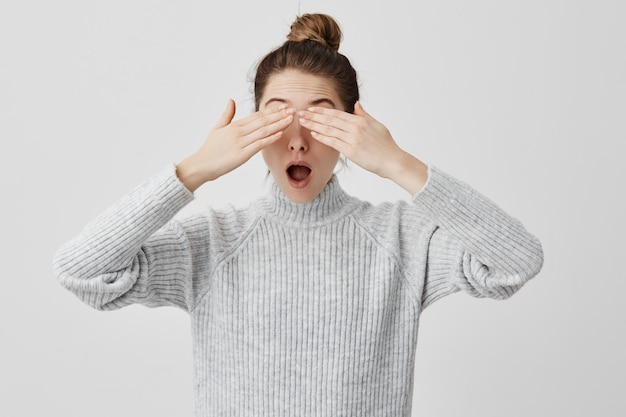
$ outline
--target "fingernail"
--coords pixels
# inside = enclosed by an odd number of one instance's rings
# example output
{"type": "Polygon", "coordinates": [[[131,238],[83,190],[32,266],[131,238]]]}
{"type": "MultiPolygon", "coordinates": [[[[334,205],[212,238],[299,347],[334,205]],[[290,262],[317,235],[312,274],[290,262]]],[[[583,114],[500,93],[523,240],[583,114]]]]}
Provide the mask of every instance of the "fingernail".
{"type": "Polygon", "coordinates": [[[289,108],[285,110],[285,113],[289,115],[291,115],[295,113],[295,109],[291,108],[289,108]]]}

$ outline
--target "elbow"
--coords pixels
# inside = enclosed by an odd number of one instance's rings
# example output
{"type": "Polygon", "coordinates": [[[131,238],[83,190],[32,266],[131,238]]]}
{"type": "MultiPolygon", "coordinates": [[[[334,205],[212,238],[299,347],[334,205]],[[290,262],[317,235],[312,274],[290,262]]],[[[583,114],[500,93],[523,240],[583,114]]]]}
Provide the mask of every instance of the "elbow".
{"type": "Polygon", "coordinates": [[[77,277],[64,273],[60,273],[56,272],[56,277],[61,286],[72,293],[84,303],[97,310],[107,310],[111,309],[108,305],[119,296],[119,295],[107,289],[104,289],[99,285],[100,277],[96,277],[88,279],[77,277]]]}
{"type": "Polygon", "coordinates": [[[512,270],[502,273],[503,277],[497,277],[497,272],[493,280],[494,283],[502,282],[501,288],[497,292],[505,299],[510,297],[518,291],[529,281],[540,273],[544,263],[544,252],[541,242],[533,235],[528,246],[518,252],[519,257],[517,258],[516,267],[512,270]]]}
{"type": "Polygon", "coordinates": [[[114,258],[110,259],[100,252],[95,250],[87,250],[69,242],[58,250],[53,259],[53,273],[58,281],[63,287],[76,295],[81,301],[98,310],[110,310],[119,308],[121,299],[130,292],[137,282],[142,268],[146,262],[145,257],[140,253],[129,261],[122,261],[114,258]]]}
{"type": "Polygon", "coordinates": [[[518,265],[516,269],[515,274],[519,276],[520,283],[523,284],[539,274],[539,273],[543,267],[544,261],[544,251],[541,242],[537,238],[533,236],[528,247],[524,251],[520,251],[520,255],[516,265],[518,265]]]}
{"type": "Polygon", "coordinates": [[[535,239],[531,248],[523,258],[518,258],[517,262],[507,262],[497,267],[490,267],[484,264],[475,257],[467,253],[464,255],[463,265],[462,280],[463,284],[460,288],[464,288],[474,296],[482,298],[489,298],[499,300],[507,299],[519,291],[526,283],[539,274],[543,266],[544,260],[544,255],[541,243],[535,239]]]}
{"type": "Polygon", "coordinates": [[[534,258],[533,268],[531,272],[529,279],[539,274],[539,273],[543,267],[544,261],[544,253],[543,248],[541,242],[537,239],[535,239],[536,243],[536,250],[534,258]]]}
{"type": "Polygon", "coordinates": [[[53,265],[53,273],[59,283],[67,290],[71,292],[83,302],[96,310],[110,310],[118,308],[117,301],[132,288],[137,280],[137,273],[131,268],[123,269],[119,271],[109,272],[95,272],[89,271],[72,262],[63,256],[58,255],[54,258],[53,265]]]}
{"type": "MultiPolygon", "coordinates": [[[[133,285],[134,280],[127,278],[112,282],[111,274],[96,276],[89,278],[73,276],[65,273],[57,273],[57,279],[64,288],[71,292],[83,302],[96,310],[106,311],[116,309],[121,307],[120,301],[133,285]]],[[[118,275],[128,275],[121,271],[118,275]]]]}

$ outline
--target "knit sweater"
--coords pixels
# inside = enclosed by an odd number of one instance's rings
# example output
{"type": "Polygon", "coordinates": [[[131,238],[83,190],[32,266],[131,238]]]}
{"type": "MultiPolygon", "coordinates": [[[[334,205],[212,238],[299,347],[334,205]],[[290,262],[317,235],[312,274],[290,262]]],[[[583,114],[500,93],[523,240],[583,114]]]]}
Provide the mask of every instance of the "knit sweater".
{"type": "Polygon", "coordinates": [[[59,282],[93,308],[110,311],[137,302],[151,307],[169,305],[185,309],[191,317],[194,365],[195,409],[196,417],[411,416],[414,362],[420,313],[435,300],[460,289],[478,297],[508,298],[539,271],[544,260],[540,242],[518,222],[472,188],[432,166],[426,186],[408,202],[373,205],[346,194],[335,177],[313,201],[302,204],[292,203],[274,183],[267,195],[240,209],[212,210],[180,220],[172,217],[194,197],[177,178],[173,165],[156,174],[88,225],[81,234],[60,248],[53,263],[59,282]]]}

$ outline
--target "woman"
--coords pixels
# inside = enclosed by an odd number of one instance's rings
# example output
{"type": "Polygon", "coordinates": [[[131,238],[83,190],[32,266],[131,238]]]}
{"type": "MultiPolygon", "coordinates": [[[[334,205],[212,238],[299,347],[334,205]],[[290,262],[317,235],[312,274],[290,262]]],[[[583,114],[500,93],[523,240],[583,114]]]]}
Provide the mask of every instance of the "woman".
{"type": "Polygon", "coordinates": [[[195,408],[197,416],[348,416],[411,415],[413,367],[419,317],[424,308],[436,300],[460,289],[478,297],[507,298],[541,270],[543,259],[541,244],[524,227],[472,188],[398,148],[387,129],[364,111],[360,104],[355,72],[347,58],[337,52],[342,32],[330,16],[316,14],[297,17],[286,42],[265,57],[258,67],[255,82],[256,113],[234,122],[235,105],[231,100],[217,125],[198,152],[152,177],[87,226],[81,235],[64,245],[55,257],[55,271],[61,283],[93,307],[109,311],[135,302],[150,306],[173,305],[188,311],[192,320],[195,374],[195,408]],[[211,211],[179,221],[172,217],[192,199],[196,188],[240,166],[260,150],[273,178],[272,191],[244,209],[211,211]],[[410,203],[372,205],[345,194],[333,173],[341,153],[365,169],[395,182],[414,196],[410,203]]]}

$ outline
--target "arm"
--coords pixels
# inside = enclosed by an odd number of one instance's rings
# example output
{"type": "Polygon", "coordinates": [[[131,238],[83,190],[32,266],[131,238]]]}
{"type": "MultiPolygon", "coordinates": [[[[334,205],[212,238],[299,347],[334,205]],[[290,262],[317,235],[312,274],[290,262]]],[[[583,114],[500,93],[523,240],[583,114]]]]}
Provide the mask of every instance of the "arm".
{"type": "Polygon", "coordinates": [[[511,217],[495,204],[471,187],[434,167],[430,167],[428,184],[413,198],[413,205],[434,227],[428,239],[426,270],[422,293],[422,303],[423,307],[448,294],[460,289],[474,296],[501,299],[507,299],[539,272],[543,264],[543,251],[540,241],[527,231],[519,221],[511,217]]]}
{"type": "Polygon", "coordinates": [[[227,109],[198,152],[187,158],[176,167],[172,166],[145,182],[88,225],[79,236],[62,246],[54,258],[54,271],[62,285],[72,291],[88,304],[99,309],[111,309],[134,303],[140,303],[150,306],[173,305],[186,309],[192,308],[196,294],[206,286],[209,239],[209,225],[206,219],[196,218],[181,222],[172,221],[173,216],[194,197],[192,192],[205,182],[213,180],[241,165],[262,148],[280,138],[283,128],[291,123],[293,111],[285,108],[256,113],[232,123],[235,112],[235,103],[229,100],[227,109]]]}
{"type": "Polygon", "coordinates": [[[312,136],[319,141],[340,151],[358,165],[384,178],[389,178],[413,195],[413,208],[404,220],[400,238],[406,251],[402,253],[404,259],[415,258],[416,254],[424,258],[412,266],[423,264],[421,279],[422,302],[424,306],[446,294],[461,289],[477,296],[501,299],[511,295],[540,270],[543,263],[543,254],[540,242],[525,230],[522,225],[485,197],[467,185],[435,168],[429,168],[421,161],[399,148],[386,128],[372,117],[357,102],[354,115],[333,109],[313,108],[299,114],[301,123],[312,131],[312,136]]]}
{"type": "Polygon", "coordinates": [[[173,165],[146,181],[86,226],[82,233],[61,247],[54,258],[54,271],[61,284],[74,293],[82,300],[94,308],[106,310],[137,302],[151,306],[164,305],[175,305],[185,309],[191,299],[191,252],[184,228],[178,223],[165,224],[194,197],[175,177],[175,169],[173,165]]]}

